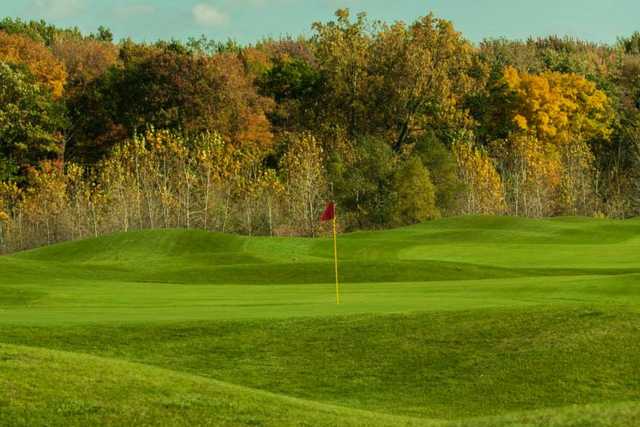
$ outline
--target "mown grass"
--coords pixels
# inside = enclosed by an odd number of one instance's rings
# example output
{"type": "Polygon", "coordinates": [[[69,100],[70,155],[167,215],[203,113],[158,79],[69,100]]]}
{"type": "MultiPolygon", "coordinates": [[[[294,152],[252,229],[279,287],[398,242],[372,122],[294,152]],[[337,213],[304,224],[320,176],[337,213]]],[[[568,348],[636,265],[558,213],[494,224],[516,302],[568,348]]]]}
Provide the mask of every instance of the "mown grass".
{"type": "Polygon", "coordinates": [[[640,334],[640,222],[578,219],[532,220],[487,217],[449,219],[396,230],[345,235],[340,238],[344,305],[334,305],[330,239],[252,238],[182,230],[147,231],[63,244],[0,259],[0,386],[14,394],[0,395],[0,424],[48,424],[241,425],[637,425],[640,408],[640,334]]]}
{"type": "Polygon", "coordinates": [[[526,310],[481,310],[440,313],[378,316],[374,315],[273,321],[185,323],[161,325],[96,326],[71,326],[55,330],[39,327],[5,328],[0,330],[6,342],[28,345],[36,341],[42,347],[97,355],[163,367],[304,399],[393,414],[446,419],[484,416],[556,406],[632,400],[640,398],[640,339],[640,313],[620,311],[613,313],[594,307],[549,309],[540,307],[526,310]]]}
{"type": "Polygon", "coordinates": [[[0,402],[0,425],[15,426],[53,425],[60,426],[115,425],[177,425],[182,426],[205,425],[290,425],[298,419],[312,425],[387,425],[399,423],[409,425],[423,424],[421,419],[413,421],[405,417],[395,417],[321,404],[259,391],[164,369],[83,355],[23,347],[0,345],[0,382],[3,392],[0,402]]]}
{"type": "Polygon", "coordinates": [[[521,425],[534,426],[633,426],[640,415],[640,403],[626,402],[604,405],[586,405],[510,414],[506,416],[478,418],[455,421],[435,420],[396,416],[298,399],[150,366],[85,355],[2,344],[0,348],[0,386],[3,392],[0,398],[0,425],[21,426],[45,425],[50,426],[122,425],[153,426],[171,425],[180,426],[206,425],[217,426],[258,425],[277,426],[300,425],[327,426],[414,426],[437,427],[505,426],[521,425]]]}

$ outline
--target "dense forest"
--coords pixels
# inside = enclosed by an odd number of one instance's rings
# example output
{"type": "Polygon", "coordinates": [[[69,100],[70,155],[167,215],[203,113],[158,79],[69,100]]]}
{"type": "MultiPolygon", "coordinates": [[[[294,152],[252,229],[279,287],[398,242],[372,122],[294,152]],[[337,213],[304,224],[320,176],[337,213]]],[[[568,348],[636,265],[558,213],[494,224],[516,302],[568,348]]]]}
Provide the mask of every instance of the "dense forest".
{"type": "Polygon", "coordinates": [[[317,219],[326,199],[337,200],[340,226],[345,231],[400,226],[443,216],[470,214],[534,216],[578,215],[620,218],[638,215],[640,206],[640,32],[620,40],[614,45],[601,45],[568,38],[551,37],[521,41],[498,39],[472,44],[448,22],[429,14],[409,24],[400,22],[389,24],[339,10],[332,21],[313,24],[310,37],[268,39],[246,46],[204,38],[138,43],[128,39],[116,42],[108,28],[100,27],[94,34],[11,18],[0,21],[0,251],[7,252],[61,241],[142,228],[181,227],[250,234],[314,236],[325,231],[317,219]]]}

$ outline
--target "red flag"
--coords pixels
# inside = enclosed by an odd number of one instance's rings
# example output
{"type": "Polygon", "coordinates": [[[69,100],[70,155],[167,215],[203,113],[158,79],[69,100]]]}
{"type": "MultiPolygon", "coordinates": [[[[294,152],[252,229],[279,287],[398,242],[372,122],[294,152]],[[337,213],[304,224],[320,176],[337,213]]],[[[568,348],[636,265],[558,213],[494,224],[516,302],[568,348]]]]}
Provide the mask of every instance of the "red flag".
{"type": "Polygon", "coordinates": [[[335,204],[332,202],[328,202],[324,211],[320,218],[321,221],[329,221],[334,219],[335,217],[336,210],[335,208],[335,204]]]}

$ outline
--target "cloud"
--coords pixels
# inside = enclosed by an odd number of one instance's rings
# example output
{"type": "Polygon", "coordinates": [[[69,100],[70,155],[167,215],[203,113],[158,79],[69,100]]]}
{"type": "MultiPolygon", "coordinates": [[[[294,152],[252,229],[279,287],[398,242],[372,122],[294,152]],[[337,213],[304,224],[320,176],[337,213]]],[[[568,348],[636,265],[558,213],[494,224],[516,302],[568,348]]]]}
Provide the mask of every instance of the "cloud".
{"type": "Polygon", "coordinates": [[[31,0],[27,9],[33,14],[48,19],[63,19],[75,16],[85,11],[87,7],[86,0],[31,0]]]}
{"type": "Polygon", "coordinates": [[[211,5],[204,3],[197,3],[192,9],[192,15],[195,22],[202,26],[211,27],[217,27],[225,25],[230,21],[228,15],[211,5]]]}

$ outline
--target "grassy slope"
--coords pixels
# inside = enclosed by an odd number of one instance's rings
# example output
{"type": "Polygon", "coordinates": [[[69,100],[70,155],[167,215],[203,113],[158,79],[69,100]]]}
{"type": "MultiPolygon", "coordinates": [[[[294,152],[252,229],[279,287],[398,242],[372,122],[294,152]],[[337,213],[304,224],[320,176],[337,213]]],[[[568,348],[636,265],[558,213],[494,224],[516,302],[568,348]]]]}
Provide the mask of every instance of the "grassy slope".
{"type": "Polygon", "coordinates": [[[428,421],[370,413],[281,396],[168,370],[96,357],[24,347],[0,345],[0,364],[3,374],[0,379],[3,394],[0,398],[0,424],[16,426],[53,425],[67,426],[76,425],[81,426],[103,424],[144,425],[264,425],[289,425],[293,419],[303,420],[314,425],[358,425],[365,424],[374,426],[398,424],[415,425],[429,425],[428,421]]]}
{"type": "MultiPolygon", "coordinates": [[[[322,407],[322,414],[291,409],[288,400],[273,404],[290,415],[256,415],[255,423],[279,424],[296,419],[315,424],[368,420],[368,412],[326,415],[326,404],[388,414],[439,419],[497,416],[503,417],[469,421],[470,425],[521,422],[530,418],[542,424],[575,425],[569,421],[588,418],[596,425],[631,425],[639,410],[634,403],[521,414],[517,413],[547,408],[640,400],[640,364],[638,360],[640,321],[640,221],[598,221],[574,219],[536,221],[506,218],[458,218],[380,233],[357,233],[340,238],[346,305],[332,306],[331,248],[329,240],[248,238],[172,230],[122,234],[96,240],[68,243],[0,259],[0,342],[97,355],[115,363],[117,359],[185,372],[204,382],[218,380],[297,398],[322,407]]],[[[171,409],[167,418],[155,408],[153,391],[139,393],[151,421],[156,415],[177,422],[191,412],[171,409]]],[[[0,413],[17,421],[16,409],[28,405],[26,396],[4,404],[0,396],[0,413]]],[[[127,406],[104,399],[115,422],[126,418],[127,406]]],[[[403,424],[416,419],[375,417],[381,424],[403,424]]],[[[209,407],[195,411],[196,417],[221,412],[209,407]]],[[[231,409],[226,422],[252,424],[252,420],[235,419],[231,409]]],[[[88,358],[83,372],[91,373],[96,360],[88,358]]],[[[0,383],[6,379],[0,350],[0,383]]],[[[54,410],[48,403],[41,408],[42,417],[54,410]]],[[[112,389],[127,386],[124,380],[113,381],[112,389]]],[[[176,400],[189,395],[188,388],[178,392],[176,400]]],[[[74,383],[69,385],[70,394],[82,389],[74,383]]],[[[235,406],[240,397],[234,396],[225,402],[235,406]]],[[[145,381],[156,381],[153,367],[145,381]]]]}
{"type": "Polygon", "coordinates": [[[619,426],[630,425],[640,417],[640,403],[626,402],[609,405],[584,405],[452,422],[395,416],[330,405],[283,396],[164,369],[84,355],[25,347],[0,345],[0,386],[3,392],[0,398],[0,425],[23,426],[45,425],[51,426],[122,425],[167,425],[182,426],[205,425],[219,426],[254,425],[281,426],[296,425],[331,426],[395,426],[453,427],[526,425],[531,426],[619,426]]]}

